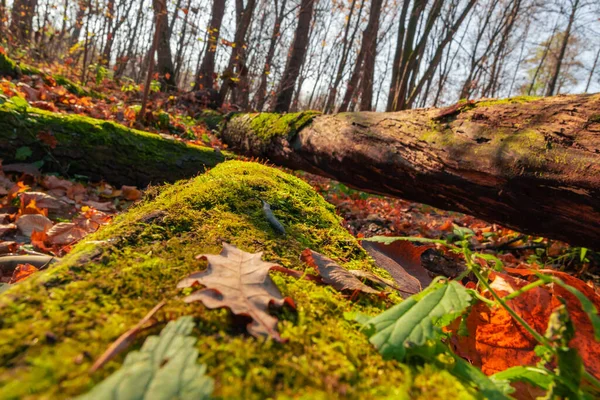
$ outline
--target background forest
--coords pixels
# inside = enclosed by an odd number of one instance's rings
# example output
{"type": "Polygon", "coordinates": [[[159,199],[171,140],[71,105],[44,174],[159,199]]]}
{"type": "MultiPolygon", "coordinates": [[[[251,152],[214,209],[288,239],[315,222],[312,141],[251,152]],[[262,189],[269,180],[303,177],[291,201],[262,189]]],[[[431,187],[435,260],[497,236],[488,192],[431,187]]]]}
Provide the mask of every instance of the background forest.
{"type": "Polygon", "coordinates": [[[218,102],[227,101],[241,109],[289,111],[311,109],[326,111],[365,110],[391,111],[410,108],[446,105],[465,98],[592,92],[600,90],[600,2],[593,0],[428,0],[416,1],[382,0],[133,0],[2,0],[0,36],[16,58],[31,57],[41,62],[62,64],[65,75],[76,74],[84,84],[112,75],[125,89],[144,83],[156,27],[157,75],[164,90],[202,88],[214,88],[220,91],[218,102]]]}

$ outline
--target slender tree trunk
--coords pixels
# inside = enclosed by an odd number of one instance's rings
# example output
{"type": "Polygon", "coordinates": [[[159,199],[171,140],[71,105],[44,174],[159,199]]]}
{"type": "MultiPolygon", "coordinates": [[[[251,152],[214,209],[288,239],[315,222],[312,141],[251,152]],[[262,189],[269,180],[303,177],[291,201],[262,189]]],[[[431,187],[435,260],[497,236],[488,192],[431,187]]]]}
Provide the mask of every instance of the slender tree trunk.
{"type": "Polygon", "coordinates": [[[550,50],[551,46],[556,34],[558,27],[558,19],[555,24],[552,32],[548,40],[546,48],[545,48],[539,63],[537,67],[528,90],[527,95],[531,95],[532,92],[535,86],[535,83],[550,50]]]}
{"type": "MultiPolygon", "coordinates": [[[[254,114],[234,116],[221,134],[221,139],[234,151],[287,167],[324,175],[363,190],[425,203],[441,208],[463,212],[525,232],[567,241],[575,245],[598,248],[600,241],[600,138],[597,133],[600,129],[600,94],[549,97],[533,101],[513,100],[475,102],[466,106],[455,105],[442,110],[430,109],[409,110],[395,113],[351,113],[317,116],[310,123],[301,115],[294,120],[288,134],[275,135],[267,141],[252,129],[254,114]]],[[[273,128],[281,130],[282,121],[271,117],[273,128]]],[[[261,132],[269,131],[270,126],[260,125],[261,132]]]]}
{"type": "Polygon", "coordinates": [[[578,10],[579,0],[575,0],[574,4],[573,4],[567,28],[564,33],[563,39],[560,50],[557,60],[556,65],[551,78],[546,92],[546,96],[551,96],[555,94],[556,85],[559,77],[562,64],[566,51],[570,37],[572,28],[575,18],[575,16],[578,10]]]}
{"type": "Polygon", "coordinates": [[[587,81],[585,91],[583,92],[587,93],[589,89],[595,70],[600,56],[600,47],[597,52],[587,81]]]}
{"type": "Polygon", "coordinates": [[[112,51],[112,47],[114,42],[114,38],[113,25],[115,16],[114,15],[114,8],[115,0],[108,0],[108,1],[105,13],[105,17],[107,21],[107,27],[106,40],[102,55],[100,59],[100,63],[106,66],[110,65],[110,60],[112,51]]]}
{"type": "Polygon", "coordinates": [[[153,0],[153,6],[155,17],[161,22],[156,26],[161,28],[158,31],[157,60],[157,71],[161,84],[161,90],[165,91],[173,89],[176,87],[176,81],[170,43],[170,30],[168,16],[168,12],[165,0],[153,0]]]}
{"type": "Polygon", "coordinates": [[[287,112],[291,105],[294,88],[300,71],[301,65],[303,64],[308,44],[308,40],[315,0],[302,0],[298,18],[298,23],[295,34],[290,55],[287,61],[286,67],[282,76],[274,106],[274,112],[287,112]]]}
{"type": "Polygon", "coordinates": [[[78,1],[78,9],[76,14],[75,21],[70,37],[69,47],[71,47],[78,43],[84,23],[83,21],[85,17],[85,13],[89,8],[87,3],[90,3],[83,0],[78,1]]]}
{"type": "Polygon", "coordinates": [[[31,41],[33,30],[33,20],[36,11],[38,0],[14,0],[12,9],[10,29],[11,35],[16,39],[18,43],[25,45],[31,41]]]}
{"type": "Polygon", "coordinates": [[[245,60],[243,60],[243,49],[245,45],[246,36],[250,25],[256,4],[256,0],[249,0],[244,8],[241,0],[237,0],[236,5],[237,23],[234,41],[234,47],[232,48],[230,58],[226,69],[223,74],[223,80],[219,94],[220,103],[224,102],[230,90],[235,86],[236,74],[240,75],[240,68],[245,65],[245,60]]]}
{"type": "MultiPolygon", "coordinates": [[[[271,66],[275,54],[276,46],[281,30],[281,25],[283,21],[285,9],[287,4],[287,0],[282,0],[280,8],[276,10],[276,16],[271,36],[263,70],[260,78],[260,82],[256,94],[256,100],[255,102],[257,110],[262,111],[266,102],[267,94],[267,80],[271,73],[271,66]]],[[[275,7],[277,7],[277,1],[275,1],[275,7]]]]}
{"type": "Polygon", "coordinates": [[[375,63],[377,54],[377,42],[379,26],[379,21],[381,10],[383,0],[372,0],[368,24],[365,33],[365,38],[368,42],[363,67],[363,77],[361,83],[362,88],[361,94],[360,111],[371,111],[372,105],[375,63]]]}
{"type": "Polygon", "coordinates": [[[189,11],[191,4],[191,0],[188,0],[186,8],[187,11],[184,14],[182,30],[180,34],[180,37],[178,42],[177,47],[175,58],[175,76],[179,78],[181,68],[183,61],[183,55],[185,50],[185,46],[187,35],[188,21],[189,11]]]}
{"type": "Polygon", "coordinates": [[[398,84],[398,76],[401,63],[402,50],[404,42],[404,38],[406,31],[406,18],[408,11],[410,1],[404,0],[401,13],[399,24],[396,46],[394,58],[392,66],[392,73],[388,101],[386,109],[391,110],[396,97],[396,88],[398,84]]]}
{"type": "MultiPolygon", "coordinates": [[[[127,50],[125,54],[125,59],[117,60],[117,69],[115,73],[115,78],[118,79],[122,76],[126,68],[129,61],[134,55],[134,44],[137,42],[134,40],[128,40],[127,50]]],[[[137,37],[143,14],[143,6],[144,2],[140,0],[136,20],[132,34],[132,37],[137,37]]]]}
{"type": "Polygon", "coordinates": [[[208,34],[208,40],[202,62],[196,74],[195,83],[195,89],[206,88],[214,88],[215,62],[216,53],[218,46],[222,22],[225,10],[226,0],[213,0],[212,11],[208,34]]]}

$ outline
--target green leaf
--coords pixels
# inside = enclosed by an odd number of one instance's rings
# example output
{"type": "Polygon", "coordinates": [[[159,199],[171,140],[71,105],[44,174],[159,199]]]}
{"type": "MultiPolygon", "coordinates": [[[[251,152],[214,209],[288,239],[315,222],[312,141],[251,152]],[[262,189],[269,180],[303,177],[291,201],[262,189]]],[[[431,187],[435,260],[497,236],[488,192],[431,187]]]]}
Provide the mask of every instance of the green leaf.
{"type": "Polygon", "coordinates": [[[374,334],[370,337],[370,341],[380,352],[384,357],[393,358],[402,361],[405,357],[407,347],[422,346],[429,340],[438,339],[442,333],[439,327],[448,325],[462,313],[470,305],[471,297],[465,288],[456,281],[431,286],[424,292],[419,294],[418,300],[413,296],[368,321],[365,325],[374,327],[374,334]]]}
{"type": "Polygon", "coordinates": [[[194,326],[192,317],[186,316],[171,322],[161,331],[160,336],[151,336],[147,338],[140,351],[133,351],[128,354],[121,368],[95,387],[88,393],[78,399],[129,400],[144,400],[209,399],[213,390],[213,379],[205,375],[206,366],[197,364],[198,352],[194,347],[197,338],[189,336],[194,326]]]}
{"type": "Polygon", "coordinates": [[[10,100],[14,105],[15,106],[20,109],[26,109],[29,107],[29,103],[24,99],[18,96],[14,96],[10,98],[10,100]]]}
{"type": "Polygon", "coordinates": [[[17,149],[15,155],[15,159],[18,160],[22,161],[27,159],[33,154],[31,149],[26,146],[24,146],[17,149]]]}
{"type": "Polygon", "coordinates": [[[550,386],[555,378],[554,374],[544,368],[533,367],[529,366],[515,366],[495,374],[490,377],[493,381],[503,381],[514,382],[518,381],[525,382],[540,388],[547,390],[549,390],[550,386]]]}

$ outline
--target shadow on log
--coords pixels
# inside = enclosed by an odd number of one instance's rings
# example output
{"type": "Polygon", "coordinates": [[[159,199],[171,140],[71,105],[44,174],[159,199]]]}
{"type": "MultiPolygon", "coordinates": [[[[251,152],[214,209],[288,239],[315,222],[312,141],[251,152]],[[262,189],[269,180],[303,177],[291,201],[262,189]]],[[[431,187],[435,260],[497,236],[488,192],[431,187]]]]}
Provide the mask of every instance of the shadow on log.
{"type": "Polygon", "coordinates": [[[269,114],[245,114],[234,116],[222,131],[222,139],[234,151],[247,155],[267,159],[279,165],[307,171],[332,178],[364,191],[397,197],[428,204],[439,208],[467,213],[523,232],[566,241],[574,244],[600,250],[600,94],[537,98],[521,97],[504,100],[485,100],[463,103],[444,109],[422,109],[391,113],[346,113],[318,116],[301,127],[282,129],[282,119],[299,120],[289,115],[269,114]]]}

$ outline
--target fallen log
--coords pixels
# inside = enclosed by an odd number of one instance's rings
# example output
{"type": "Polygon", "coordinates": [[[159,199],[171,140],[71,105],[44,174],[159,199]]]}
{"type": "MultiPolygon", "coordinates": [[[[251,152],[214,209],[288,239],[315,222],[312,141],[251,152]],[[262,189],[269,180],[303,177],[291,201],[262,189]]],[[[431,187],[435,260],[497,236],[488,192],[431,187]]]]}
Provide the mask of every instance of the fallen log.
{"type": "Polygon", "coordinates": [[[600,249],[600,94],[538,98],[520,97],[503,100],[468,101],[445,109],[421,109],[390,113],[345,113],[319,116],[298,126],[285,126],[298,121],[294,115],[264,114],[242,114],[231,117],[222,133],[222,140],[235,151],[247,155],[267,159],[276,164],[329,177],[364,191],[398,197],[431,205],[443,209],[459,211],[527,233],[566,241],[574,245],[600,249]]]}
{"type": "Polygon", "coordinates": [[[103,179],[117,185],[127,184],[144,187],[151,183],[160,184],[194,176],[208,167],[212,167],[226,159],[224,153],[215,151],[211,148],[189,145],[155,134],[134,130],[112,122],[99,120],[79,115],[54,113],[34,108],[21,108],[7,102],[0,105],[0,158],[5,164],[43,161],[45,170],[58,172],[65,176],[82,175],[97,181],[103,179]],[[27,149],[27,158],[19,156],[18,149],[27,149]]]}
{"type": "Polygon", "coordinates": [[[0,398],[70,398],[89,391],[93,386],[121,367],[124,356],[123,352],[92,374],[89,368],[116,339],[136,325],[152,309],[163,300],[167,302],[154,316],[155,328],[142,330],[129,350],[138,347],[147,336],[157,334],[167,321],[189,314],[196,318],[194,334],[201,361],[215,380],[215,398],[261,399],[266,398],[475,398],[476,390],[433,366],[410,367],[382,358],[357,325],[345,319],[345,312],[377,313],[395,301],[362,293],[356,302],[329,287],[275,272],[269,273],[283,295],[293,299],[297,310],[285,309],[278,312],[278,331],[287,342],[283,343],[247,336],[244,326],[231,322],[229,310],[208,310],[199,302],[186,304],[183,300],[189,289],[177,289],[177,283],[190,273],[205,268],[206,262],[195,258],[199,254],[219,254],[224,241],[250,252],[264,251],[263,259],[302,272],[307,268],[298,258],[307,246],[352,269],[370,270],[384,277],[388,276],[383,270],[376,268],[357,242],[341,225],[334,209],[306,183],[279,170],[255,163],[232,161],[220,165],[199,177],[164,188],[155,198],[146,200],[79,244],[65,257],[46,271],[37,273],[0,295],[0,398]],[[261,199],[271,204],[273,214],[286,228],[285,236],[275,231],[264,214],[261,199]]]}

